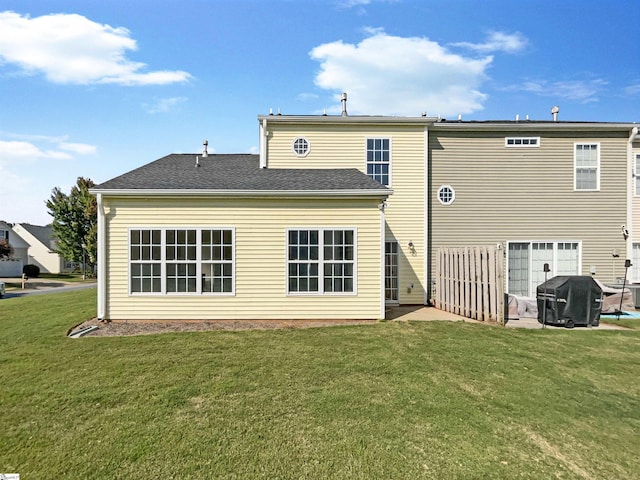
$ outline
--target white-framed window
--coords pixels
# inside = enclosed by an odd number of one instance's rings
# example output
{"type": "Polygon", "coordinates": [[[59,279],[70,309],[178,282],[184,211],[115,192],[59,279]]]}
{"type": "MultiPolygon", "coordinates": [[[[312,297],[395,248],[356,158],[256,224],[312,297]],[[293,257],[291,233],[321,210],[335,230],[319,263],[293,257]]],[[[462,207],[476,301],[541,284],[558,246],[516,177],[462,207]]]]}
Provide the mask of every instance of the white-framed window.
{"type": "Polygon", "coordinates": [[[162,275],[162,230],[158,229],[131,229],[129,232],[129,293],[161,293],[163,289],[161,281],[162,275]]]}
{"type": "Polygon", "coordinates": [[[129,233],[129,294],[206,294],[235,295],[235,228],[194,228],[163,227],[161,228],[130,228],[129,233]]]}
{"type": "Polygon", "coordinates": [[[300,157],[304,157],[308,155],[310,151],[310,144],[307,138],[301,137],[297,137],[292,144],[292,149],[295,154],[300,157]]]}
{"type": "Polygon", "coordinates": [[[439,202],[444,205],[449,205],[453,203],[455,199],[455,190],[449,185],[442,185],[438,190],[437,194],[439,202]]]}
{"type": "Polygon", "coordinates": [[[633,242],[632,247],[632,259],[631,257],[632,265],[629,273],[631,278],[627,280],[633,283],[640,283],[640,243],[633,242]]]}
{"type": "Polygon", "coordinates": [[[232,229],[203,229],[201,237],[202,241],[201,247],[202,257],[202,288],[203,292],[212,293],[220,292],[229,293],[233,292],[234,278],[234,237],[232,229]]]}
{"type": "Polygon", "coordinates": [[[4,229],[0,229],[0,240],[9,240],[9,231],[4,229]]]}
{"type": "Polygon", "coordinates": [[[549,271],[546,276],[547,280],[557,275],[578,275],[581,271],[581,241],[518,241],[516,242],[508,242],[507,249],[507,266],[508,274],[507,283],[508,293],[526,297],[536,297],[536,287],[545,281],[544,263],[549,264],[549,271]]]}
{"type": "Polygon", "coordinates": [[[321,294],[355,294],[357,290],[356,285],[356,229],[328,228],[302,228],[287,230],[287,293],[295,295],[321,294]]]}
{"type": "Polygon", "coordinates": [[[636,196],[640,196],[640,154],[636,154],[635,158],[634,167],[635,189],[634,188],[635,194],[636,196]]]}
{"type": "Polygon", "coordinates": [[[385,242],[385,302],[392,304],[397,304],[399,300],[399,247],[397,241],[394,240],[385,242]]]}
{"type": "Polygon", "coordinates": [[[388,138],[368,138],[366,141],[366,171],[369,176],[383,185],[388,186],[391,182],[391,140],[388,138]]]}
{"type": "Polygon", "coordinates": [[[535,148],[540,146],[540,137],[505,137],[505,147],[512,148],[535,148]]]}
{"type": "Polygon", "coordinates": [[[574,147],[574,165],[575,169],[574,186],[574,190],[597,191],[600,187],[600,149],[598,143],[576,143],[574,147]]]}

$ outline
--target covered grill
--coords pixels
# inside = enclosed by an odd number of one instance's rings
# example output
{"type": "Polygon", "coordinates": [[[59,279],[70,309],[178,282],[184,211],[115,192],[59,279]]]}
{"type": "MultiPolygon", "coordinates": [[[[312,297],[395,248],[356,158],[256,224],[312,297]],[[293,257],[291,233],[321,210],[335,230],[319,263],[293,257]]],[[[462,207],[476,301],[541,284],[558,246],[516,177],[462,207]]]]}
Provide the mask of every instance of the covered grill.
{"type": "Polygon", "coordinates": [[[543,324],[564,326],[570,328],[577,326],[598,326],[599,322],[602,304],[602,289],[591,276],[557,276],[548,280],[537,287],[538,322],[543,324]]]}

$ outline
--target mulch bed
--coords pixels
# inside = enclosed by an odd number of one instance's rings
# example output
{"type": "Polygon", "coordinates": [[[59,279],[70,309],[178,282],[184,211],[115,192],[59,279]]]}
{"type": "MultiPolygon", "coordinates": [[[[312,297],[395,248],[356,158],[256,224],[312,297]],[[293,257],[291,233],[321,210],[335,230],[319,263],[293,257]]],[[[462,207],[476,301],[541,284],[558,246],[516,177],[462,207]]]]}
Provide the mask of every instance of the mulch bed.
{"type": "Polygon", "coordinates": [[[219,330],[283,329],[306,328],[351,325],[369,325],[379,322],[375,320],[214,320],[210,321],[196,320],[170,321],[146,320],[101,322],[97,319],[91,319],[73,328],[67,333],[72,333],[87,327],[95,326],[99,329],[82,336],[127,336],[153,334],[173,332],[193,332],[219,330]]]}

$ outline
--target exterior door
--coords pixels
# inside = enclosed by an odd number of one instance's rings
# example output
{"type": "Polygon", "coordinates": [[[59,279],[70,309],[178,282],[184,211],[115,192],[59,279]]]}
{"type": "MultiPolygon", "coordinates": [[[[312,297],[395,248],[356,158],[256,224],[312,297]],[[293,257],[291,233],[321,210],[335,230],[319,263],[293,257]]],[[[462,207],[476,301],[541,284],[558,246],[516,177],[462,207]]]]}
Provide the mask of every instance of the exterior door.
{"type": "Polygon", "coordinates": [[[385,302],[388,304],[399,304],[398,276],[398,242],[394,241],[385,242],[385,302]]]}

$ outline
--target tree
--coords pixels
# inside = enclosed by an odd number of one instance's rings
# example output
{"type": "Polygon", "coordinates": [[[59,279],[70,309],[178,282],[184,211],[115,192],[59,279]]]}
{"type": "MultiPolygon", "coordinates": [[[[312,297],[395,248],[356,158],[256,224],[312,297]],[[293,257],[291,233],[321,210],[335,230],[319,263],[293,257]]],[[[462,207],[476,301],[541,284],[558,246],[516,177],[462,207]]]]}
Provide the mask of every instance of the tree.
{"type": "Polygon", "coordinates": [[[6,239],[2,239],[4,240],[0,240],[0,259],[6,258],[10,257],[13,253],[13,249],[6,239]]]}
{"type": "Polygon", "coordinates": [[[49,213],[53,218],[52,227],[56,240],[56,250],[61,256],[70,261],[77,262],[85,261],[90,270],[94,271],[97,255],[97,205],[95,196],[90,193],[88,189],[96,185],[92,180],[79,177],[68,195],[63,192],[57,187],[53,189],[51,197],[46,203],[49,213]]]}

